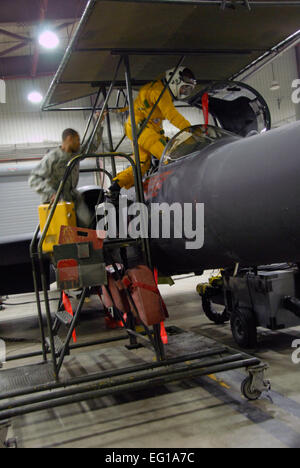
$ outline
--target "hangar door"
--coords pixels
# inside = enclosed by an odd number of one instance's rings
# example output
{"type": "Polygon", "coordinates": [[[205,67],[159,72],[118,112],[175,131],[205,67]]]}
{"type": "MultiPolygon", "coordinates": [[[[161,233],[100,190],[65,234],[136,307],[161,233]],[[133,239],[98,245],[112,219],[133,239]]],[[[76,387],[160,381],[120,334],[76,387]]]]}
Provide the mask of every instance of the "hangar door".
{"type": "MultiPolygon", "coordinates": [[[[16,166],[9,168],[0,167],[0,239],[4,237],[33,233],[38,223],[38,219],[37,208],[40,203],[40,198],[28,185],[28,180],[31,168],[21,168],[19,164],[16,170],[16,166]]],[[[91,185],[95,183],[94,177],[93,173],[80,174],[79,186],[91,185]]]]}

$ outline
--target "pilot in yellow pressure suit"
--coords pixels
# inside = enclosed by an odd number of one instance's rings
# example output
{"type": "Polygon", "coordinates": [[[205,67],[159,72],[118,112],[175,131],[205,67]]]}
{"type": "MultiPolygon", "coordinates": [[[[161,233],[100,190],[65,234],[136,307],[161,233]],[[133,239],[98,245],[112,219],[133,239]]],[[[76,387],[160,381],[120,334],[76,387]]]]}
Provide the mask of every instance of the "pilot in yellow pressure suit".
{"type": "MultiPolygon", "coordinates": [[[[175,74],[167,89],[163,95],[152,115],[150,120],[138,139],[142,175],[144,175],[151,165],[151,155],[159,160],[163,153],[166,143],[167,143],[162,126],[163,120],[167,120],[180,130],[190,126],[190,124],[176,109],[172,100],[180,100],[190,95],[196,84],[195,78],[192,72],[188,68],[180,67],[175,74]]],[[[158,80],[147,84],[142,87],[134,103],[134,108],[137,128],[137,132],[141,128],[159,97],[165,85],[165,80],[158,80]]],[[[129,189],[134,185],[133,172],[131,166],[129,168],[118,174],[110,188],[110,192],[113,197],[117,195],[121,188],[129,189]]],[[[126,136],[132,141],[132,129],[130,116],[125,125],[126,136]]],[[[170,79],[175,70],[173,69],[166,71],[166,82],[170,79]]]]}

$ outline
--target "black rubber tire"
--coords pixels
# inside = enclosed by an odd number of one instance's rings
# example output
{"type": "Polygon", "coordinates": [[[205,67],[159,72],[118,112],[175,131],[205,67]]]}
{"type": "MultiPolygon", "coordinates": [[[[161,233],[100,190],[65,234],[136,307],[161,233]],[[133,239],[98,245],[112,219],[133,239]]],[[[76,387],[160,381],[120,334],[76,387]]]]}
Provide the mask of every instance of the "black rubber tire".
{"type": "Polygon", "coordinates": [[[222,313],[217,312],[214,308],[211,299],[205,295],[203,296],[202,297],[202,304],[203,310],[207,318],[211,321],[218,325],[223,324],[229,321],[231,319],[226,307],[222,313]]]}
{"type": "Polygon", "coordinates": [[[249,376],[242,382],[241,387],[241,391],[244,397],[250,401],[254,401],[258,400],[261,396],[262,393],[259,391],[254,391],[254,393],[251,389],[252,378],[249,376]]]}
{"type": "Polygon", "coordinates": [[[251,309],[247,308],[235,308],[231,315],[230,320],[231,324],[231,328],[234,339],[238,345],[242,348],[249,349],[254,349],[257,345],[257,330],[255,318],[253,313],[251,309]]]}

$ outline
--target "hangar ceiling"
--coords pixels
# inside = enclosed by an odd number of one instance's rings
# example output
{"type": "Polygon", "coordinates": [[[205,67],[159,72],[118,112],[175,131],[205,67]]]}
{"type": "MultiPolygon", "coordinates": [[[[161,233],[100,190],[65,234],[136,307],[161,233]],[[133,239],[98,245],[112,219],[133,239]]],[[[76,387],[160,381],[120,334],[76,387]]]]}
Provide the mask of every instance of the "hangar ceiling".
{"type": "Polygon", "coordinates": [[[6,79],[10,78],[42,76],[54,73],[57,69],[65,50],[76,27],[78,20],[82,15],[88,0],[25,0],[1,0],[0,5],[0,77],[6,79]],[[55,31],[59,38],[60,42],[60,46],[54,51],[46,51],[41,49],[37,42],[37,38],[40,31],[45,28],[55,31]]]}

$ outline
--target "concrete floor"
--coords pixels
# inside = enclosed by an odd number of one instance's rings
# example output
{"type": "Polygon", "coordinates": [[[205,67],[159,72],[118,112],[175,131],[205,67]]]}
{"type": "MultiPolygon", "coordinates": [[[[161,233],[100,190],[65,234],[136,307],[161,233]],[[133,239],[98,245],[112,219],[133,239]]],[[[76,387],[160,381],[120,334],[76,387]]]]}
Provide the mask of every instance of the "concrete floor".
{"type": "MultiPolygon", "coordinates": [[[[300,337],[300,328],[273,333],[264,330],[260,331],[258,348],[251,353],[265,360],[270,366],[267,377],[272,381],[272,391],[255,402],[248,402],[241,396],[240,385],[244,377],[243,371],[234,371],[150,389],[145,392],[137,392],[116,397],[109,396],[99,399],[14,418],[8,433],[8,438],[16,438],[19,447],[53,447],[66,448],[71,447],[144,448],[211,447],[270,447],[291,448],[300,447],[300,391],[299,366],[292,363],[292,341],[300,337]]],[[[184,277],[176,280],[176,285],[171,288],[167,286],[160,287],[170,315],[167,325],[174,325],[213,339],[221,343],[235,347],[228,324],[217,326],[209,322],[203,314],[200,300],[195,290],[202,278],[184,277]]],[[[21,306],[7,306],[5,311],[0,312],[0,336],[6,339],[8,355],[39,349],[39,338],[36,321],[36,308],[32,303],[21,306]]],[[[119,331],[106,331],[103,314],[96,312],[88,312],[77,329],[78,337],[82,341],[118,335],[119,331]]],[[[33,295],[10,297],[10,303],[33,301],[33,295]]],[[[80,351],[84,353],[94,350],[90,348],[80,351]]],[[[57,297],[57,292],[53,291],[51,297],[57,297]]],[[[119,341],[114,347],[122,346],[119,341]]]]}

